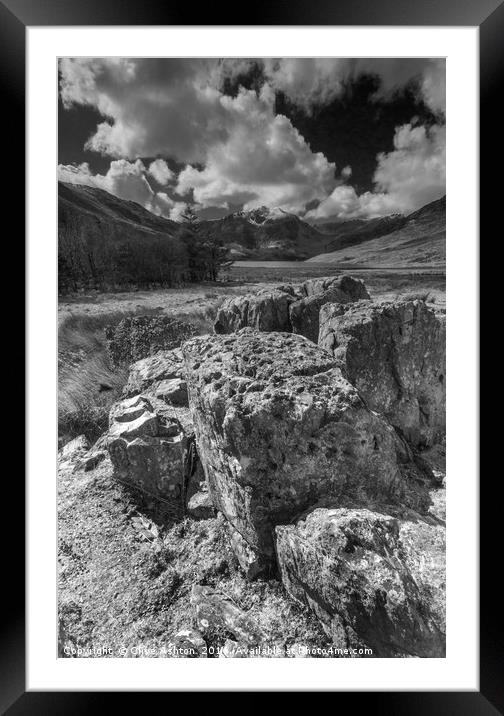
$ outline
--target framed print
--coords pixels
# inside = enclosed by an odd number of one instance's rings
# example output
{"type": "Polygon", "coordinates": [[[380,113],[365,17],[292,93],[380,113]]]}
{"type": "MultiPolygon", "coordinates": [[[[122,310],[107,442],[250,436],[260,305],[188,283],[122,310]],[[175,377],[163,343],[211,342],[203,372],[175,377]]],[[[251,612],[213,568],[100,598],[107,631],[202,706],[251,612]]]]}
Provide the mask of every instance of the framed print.
{"type": "Polygon", "coordinates": [[[499,117],[492,105],[502,74],[503,5],[436,6],[376,4],[371,8],[314,6],[287,11],[271,4],[260,9],[258,25],[203,10],[196,25],[186,10],[147,3],[47,4],[5,0],[0,4],[6,129],[12,212],[24,180],[26,256],[27,378],[26,490],[9,480],[9,504],[26,504],[26,579],[13,577],[23,560],[18,526],[7,559],[9,614],[2,635],[3,708],[10,714],[75,709],[75,693],[86,712],[98,692],[173,691],[335,691],[392,705],[398,712],[494,713],[504,707],[499,671],[498,607],[490,569],[481,560],[496,541],[492,502],[479,482],[479,238],[484,221],[496,221],[496,185],[485,168],[499,117]]]}

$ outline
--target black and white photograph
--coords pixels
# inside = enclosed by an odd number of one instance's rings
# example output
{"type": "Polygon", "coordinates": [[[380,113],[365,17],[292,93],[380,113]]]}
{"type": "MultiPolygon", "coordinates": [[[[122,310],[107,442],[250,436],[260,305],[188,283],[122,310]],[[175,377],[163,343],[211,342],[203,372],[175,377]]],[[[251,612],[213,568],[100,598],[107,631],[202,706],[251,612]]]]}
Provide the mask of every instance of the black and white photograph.
{"type": "Polygon", "coordinates": [[[58,588],[58,658],[443,658],[446,654],[445,598],[446,306],[445,58],[197,58],[59,57],[57,72],[58,94],[58,588]]]}

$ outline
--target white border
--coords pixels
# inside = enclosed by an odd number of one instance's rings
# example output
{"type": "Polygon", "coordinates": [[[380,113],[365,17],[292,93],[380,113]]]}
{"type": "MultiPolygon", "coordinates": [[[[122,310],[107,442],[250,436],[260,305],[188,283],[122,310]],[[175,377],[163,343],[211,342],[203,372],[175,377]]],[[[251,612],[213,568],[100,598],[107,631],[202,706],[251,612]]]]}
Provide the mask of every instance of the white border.
{"type": "Polygon", "coordinates": [[[478,28],[280,28],[276,27],[176,28],[39,28],[27,29],[28,59],[27,63],[28,321],[28,445],[27,690],[167,690],[296,689],[375,690],[478,690],[478,591],[477,381],[478,149],[478,28]],[[447,658],[443,659],[281,659],[216,660],[148,659],[56,659],[56,466],[55,462],[56,428],[56,320],[57,190],[55,176],[57,109],[56,56],[111,56],[405,56],[447,56],[447,199],[448,411],[447,658]]]}

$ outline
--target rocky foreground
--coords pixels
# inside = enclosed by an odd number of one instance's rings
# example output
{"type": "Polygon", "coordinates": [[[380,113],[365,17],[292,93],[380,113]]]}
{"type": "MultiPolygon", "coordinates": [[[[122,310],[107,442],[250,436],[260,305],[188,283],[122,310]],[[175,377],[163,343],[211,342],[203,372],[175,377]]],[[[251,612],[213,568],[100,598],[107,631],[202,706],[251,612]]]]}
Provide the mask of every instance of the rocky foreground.
{"type": "MultiPolygon", "coordinates": [[[[291,656],[293,646],[316,650],[322,644],[328,656],[437,657],[445,654],[445,533],[442,458],[445,432],[445,318],[421,301],[372,302],[363,282],[347,276],[282,286],[226,301],[216,315],[215,334],[190,338],[178,348],[154,353],[132,364],[123,400],[112,407],[108,432],[91,448],[78,438],[60,451],[61,519],[67,526],[79,504],[67,495],[73,483],[82,486],[81,501],[100,494],[128,504],[116,518],[126,536],[130,521],[144,537],[143,547],[156,564],[152,580],[144,573],[140,592],[133,587],[138,572],[115,574],[114,591],[126,590],[133,601],[111,620],[117,597],[101,602],[101,618],[108,627],[97,626],[93,638],[134,637],[133,625],[149,616],[136,612],[150,588],[170,616],[142,641],[171,647],[156,656],[212,656],[215,645],[219,656],[291,656]],[[166,549],[173,551],[176,538],[178,584],[167,578],[174,570],[166,564],[166,549]],[[271,617],[271,594],[280,612],[290,615],[290,628],[271,617]],[[228,594],[240,580],[238,600],[228,594]]],[[[90,551],[98,551],[94,565],[88,549],[85,577],[63,556],[60,590],[66,610],[74,608],[101,568],[104,551],[89,534],[90,551]]],[[[75,644],[94,641],[64,627],[60,636],[61,655],[75,655],[75,644]]],[[[110,505],[107,510],[111,544],[117,543],[110,505]]],[[[93,498],[90,510],[98,520],[101,506],[93,498]]]]}

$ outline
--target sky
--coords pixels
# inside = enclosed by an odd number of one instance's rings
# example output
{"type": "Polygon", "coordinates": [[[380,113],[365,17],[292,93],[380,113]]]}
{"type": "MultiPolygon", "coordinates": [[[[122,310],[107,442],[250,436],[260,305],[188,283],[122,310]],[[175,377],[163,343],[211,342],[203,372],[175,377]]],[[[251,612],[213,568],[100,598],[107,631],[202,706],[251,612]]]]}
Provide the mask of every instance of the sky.
{"type": "Polygon", "coordinates": [[[411,212],[445,194],[445,63],[444,59],[322,58],[227,59],[155,58],[61,58],[59,66],[59,155],[58,176],[61,181],[98,187],[124,199],[136,201],[153,213],[179,221],[190,204],[202,218],[218,218],[235,211],[265,206],[291,212],[311,221],[344,220],[411,212]]]}

